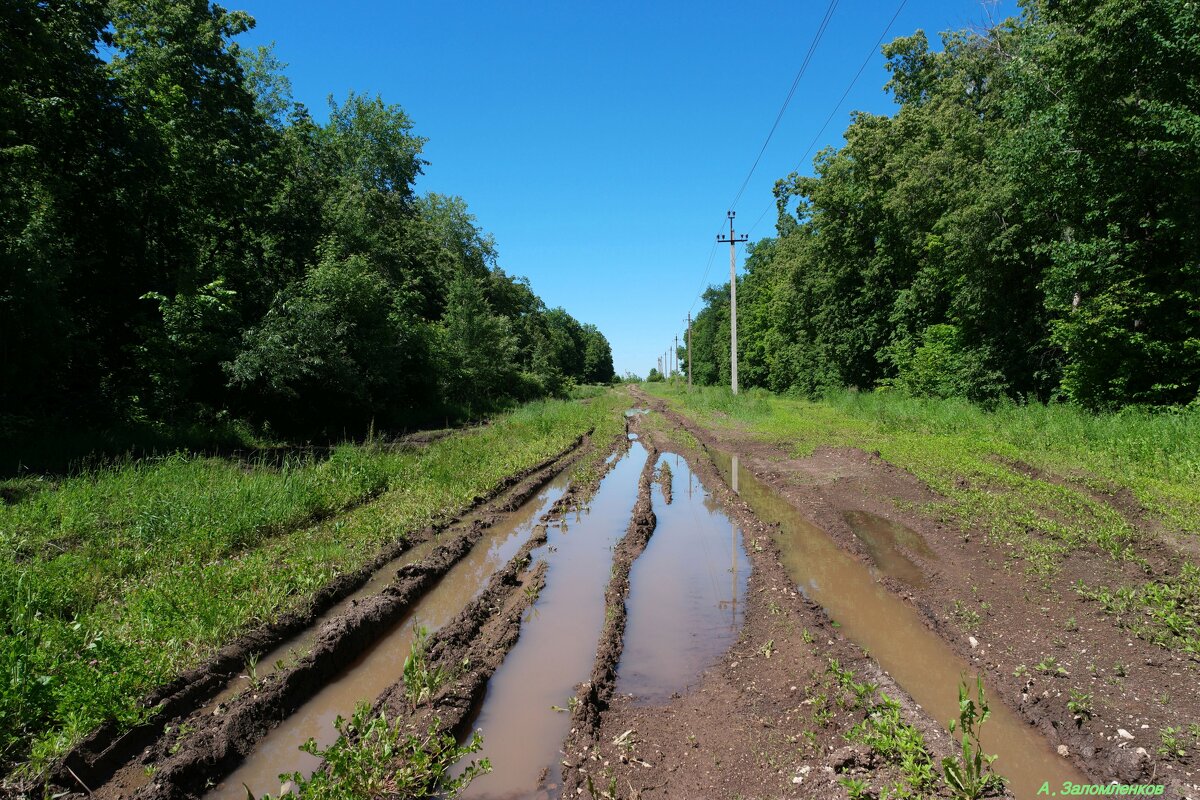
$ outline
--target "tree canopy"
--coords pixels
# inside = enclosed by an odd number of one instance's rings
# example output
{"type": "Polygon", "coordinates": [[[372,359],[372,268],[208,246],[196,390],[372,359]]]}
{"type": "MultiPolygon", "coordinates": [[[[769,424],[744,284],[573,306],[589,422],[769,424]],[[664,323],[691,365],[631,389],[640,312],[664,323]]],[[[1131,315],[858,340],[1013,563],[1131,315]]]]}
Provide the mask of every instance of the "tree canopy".
{"type": "MultiPolygon", "coordinates": [[[[890,116],[855,113],[841,147],[817,155],[812,177],[793,174],[777,181],[778,235],[751,246],[739,286],[739,377],[745,385],[816,395],[831,388],[893,386],[917,394],[991,400],[1001,397],[1069,400],[1095,409],[1130,404],[1176,405],[1196,402],[1200,386],[1200,18],[1187,0],[1091,0],[1077,3],[1025,0],[1022,15],[986,30],[943,33],[941,50],[933,51],[921,30],[884,46],[897,112],[890,116]]],[[[728,382],[728,285],[709,291],[693,329],[693,379],[702,384],[728,382]]]]}
{"type": "Polygon", "coordinates": [[[171,425],[236,417],[302,436],[480,412],[516,400],[564,391],[571,382],[612,380],[612,355],[604,335],[560,309],[547,310],[526,281],[501,271],[496,246],[458,197],[415,193],[425,143],[402,107],[356,93],[330,102],[325,124],[292,100],[281,66],[268,50],[244,50],[236,39],[255,24],[249,16],[202,0],[12,1],[0,10],[6,45],[0,48],[0,368],[0,438],[49,416],[94,426],[134,420],[171,425]]]}

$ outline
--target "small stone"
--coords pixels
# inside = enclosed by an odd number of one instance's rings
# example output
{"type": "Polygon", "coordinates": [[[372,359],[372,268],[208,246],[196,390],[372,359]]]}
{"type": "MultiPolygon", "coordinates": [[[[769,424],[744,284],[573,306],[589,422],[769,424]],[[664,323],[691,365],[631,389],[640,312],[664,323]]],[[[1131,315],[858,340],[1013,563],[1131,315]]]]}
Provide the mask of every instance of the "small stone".
{"type": "Polygon", "coordinates": [[[1057,753],[1062,757],[1069,757],[1070,754],[1069,749],[1065,744],[1061,744],[1057,746],[1057,753]]]}
{"type": "Polygon", "coordinates": [[[979,646],[979,641],[973,636],[969,636],[968,639],[970,645],[973,650],[979,646]]]}
{"type": "Polygon", "coordinates": [[[1124,729],[1119,728],[1117,732],[1119,737],[1126,740],[1131,740],[1135,737],[1128,731],[1124,729]]]}

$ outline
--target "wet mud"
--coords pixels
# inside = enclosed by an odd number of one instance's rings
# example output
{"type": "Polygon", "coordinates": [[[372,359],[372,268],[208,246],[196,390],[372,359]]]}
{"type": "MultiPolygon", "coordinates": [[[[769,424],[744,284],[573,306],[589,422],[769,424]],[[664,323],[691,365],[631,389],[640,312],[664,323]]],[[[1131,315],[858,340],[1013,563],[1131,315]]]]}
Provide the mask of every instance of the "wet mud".
{"type": "Polygon", "coordinates": [[[594,662],[596,643],[605,624],[605,586],[608,581],[613,548],[626,530],[638,496],[639,482],[651,462],[645,449],[635,442],[624,456],[614,464],[585,508],[547,526],[547,543],[532,554],[548,562],[545,587],[521,629],[519,640],[488,684],[476,716],[468,720],[469,726],[482,732],[484,745],[481,755],[492,759],[493,772],[477,779],[463,794],[469,798],[553,796],[562,788],[559,773],[560,747],[572,723],[571,708],[577,706],[576,685],[588,678],[594,662]]]}
{"type": "Polygon", "coordinates": [[[327,587],[305,613],[292,615],[279,623],[244,635],[199,669],[192,670],[148,697],[145,704],[163,706],[146,724],[120,735],[109,726],[95,732],[60,763],[50,784],[77,791],[82,784],[101,797],[195,797],[232,769],[262,736],[372,644],[384,632],[449,569],[471,550],[497,516],[511,510],[530,497],[577,452],[587,437],[580,437],[562,452],[506,479],[485,497],[477,498],[475,506],[487,508],[422,532],[418,541],[438,539],[437,545],[425,559],[401,566],[383,591],[352,605],[345,613],[318,627],[309,652],[281,671],[267,677],[255,691],[242,693],[222,707],[204,709],[244,671],[248,659],[304,634],[324,611],[365,586],[379,569],[402,554],[409,545],[404,541],[387,548],[370,564],[327,587]],[[146,781],[147,767],[153,765],[153,780],[146,781]]]}
{"type": "Polygon", "coordinates": [[[736,640],[744,609],[745,592],[750,568],[739,531],[682,456],[664,452],[659,458],[659,478],[651,495],[657,523],[651,540],[632,566],[624,647],[617,671],[616,693],[632,695],[636,704],[661,704],[686,691],[697,682],[703,670],[713,665],[736,640]]]}
{"type": "MultiPolygon", "coordinates": [[[[1177,568],[1181,552],[1134,512],[1125,515],[1141,531],[1135,549],[1150,564],[1148,574],[1091,547],[1068,553],[1060,572],[1050,579],[1022,574],[1021,561],[1010,562],[1010,544],[981,530],[967,530],[921,513],[927,504],[945,502],[925,484],[875,454],[851,448],[818,448],[812,455],[793,459],[782,445],[761,441],[731,425],[709,431],[657,401],[634,392],[638,399],[703,443],[739,454],[754,475],[871,569],[877,581],[910,604],[922,620],[974,672],[983,673],[991,689],[990,700],[1002,700],[1026,726],[1036,729],[1060,759],[1076,766],[1091,782],[1154,783],[1165,785],[1164,797],[1200,797],[1200,778],[1193,746],[1184,757],[1163,757],[1158,734],[1169,726],[1183,729],[1200,717],[1200,697],[1193,690],[1200,677],[1200,662],[1135,637],[1075,591],[1075,585],[1136,585],[1177,568]],[[886,560],[853,530],[854,513],[863,512],[906,527],[920,538],[911,541],[897,531],[886,544],[921,569],[924,586],[906,582],[879,565],[886,560]],[[1075,714],[1067,703],[1080,693],[1091,697],[1091,715],[1075,714]],[[1048,672],[1034,667],[1053,660],[1064,669],[1048,672]]],[[[1120,493],[1103,500],[1121,511],[1120,493]]],[[[753,559],[757,571],[762,559],[753,559]]]]}
{"type": "Polygon", "coordinates": [[[336,741],[335,721],[339,715],[348,719],[359,701],[373,701],[385,689],[400,680],[418,625],[436,632],[484,590],[493,573],[510,560],[529,537],[538,519],[565,492],[568,476],[562,472],[523,505],[485,530],[483,538],[460,560],[378,640],[290,716],[263,738],[241,765],[206,796],[210,800],[243,800],[246,786],[257,796],[280,789],[280,773],[310,775],[320,766],[320,758],[299,750],[300,745],[312,737],[322,749],[336,741]]]}
{"type": "MultiPolygon", "coordinates": [[[[918,610],[875,580],[866,565],[841,549],[830,536],[802,517],[793,506],[748,472],[734,456],[713,449],[714,461],[762,521],[776,528],[774,536],[785,567],[798,589],[828,612],[840,624],[842,634],[866,650],[926,712],[942,723],[958,718],[958,682],[973,684],[976,671],[927,627],[918,610]]],[[[986,752],[999,756],[992,767],[1005,777],[1018,800],[1033,800],[1045,780],[1058,787],[1064,782],[1085,783],[1085,775],[1056,753],[1051,744],[992,693],[990,700],[991,718],[983,728],[981,740],[986,752]]],[[[896,535],[897,529],[875,525],[869,550],[886,554],[879,567],[899,578],[916,569],[886,537],[896,535]]]]}
{"type": "MultiPolygon", "coordinates": [[[[817,724],[811,698],[828,692],[826,669],[831,657],[900,700],[911,717],[922,719],[916,705],[856,646],[839,635],[822,608],[793,589],[770,536],[771,531],[725,483],[705,453],[690,451],[650,430],[640,430],[641,442],[683,453],[694,474],[735,527],[723,532],[725,538],[737,531],[752,569],[746,580],[742,624],[731,646],[682,693],[673,693],[665,702],[651,703],[625,693],[597,691],[592,703],[578,705],[575,729],[564,743],[565,797],[613,792],[622,797],[836,797],[844,793],[825,745],[840,743],[863,712],[840,711],[817,724]],[[820,733],[812,742],[798,734],[806,729],[820,733]]],[[[616,670],[626,644],[618,634],[598,647],[596,674],[611,675],[608,686],[620,685],[616,670]]],[[[632,600],[627,576],[610,587],[608,614],[625,634],[627,597],[632,600]]],[[[935,725],[921,719],[922,729],[937,755],[948,754],[949,738],[935,725]]],[[[652,471],[647,470],[638,505],[653,515],[652,471]]],[[[686,496],[685,469],[676,468],[672,507],[686,496]]],[[[662,531],[655,529],[641,558],[645,558],[662,531]]],[[[896,773],[886,767],[875,767],[885,780],[896,773]]],[[[671,509],[660,501],[659,508],[664,515],[671,509]]]]}

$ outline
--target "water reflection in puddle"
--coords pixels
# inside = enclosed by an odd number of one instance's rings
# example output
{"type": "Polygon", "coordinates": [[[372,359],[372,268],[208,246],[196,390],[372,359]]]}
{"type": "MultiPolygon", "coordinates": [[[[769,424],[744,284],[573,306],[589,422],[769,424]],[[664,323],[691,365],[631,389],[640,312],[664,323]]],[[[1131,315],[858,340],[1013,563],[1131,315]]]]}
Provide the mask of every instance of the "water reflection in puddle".
{"type": "Polygon", "coordinates": [[[868,512],[856,511],[843,512],[843,518],[856,536],[865,546],[872,560],[883,573],[911,586],[924,588],[926,581],[923,570],[909,558],[904,549],[911,551],[930,559],[936,558],[919,534],[904,526],[868,512]]]}
{"type": "Polygon", "coordinates": [[[298,771],[309,776],[319,765],[319,759],[298,749],[311,736],[324,748],[337,739],[334,723],[338,715],[349,718],[359,701],[372,702],[383,690],[400,679],[412,642],[414,624],[418,623],[433,631],[447,623],[469,602],[483,590],[491,576],[513,557],[530,535],[536,522],[565,491],[570,477],[564,472],[555,477],[530,500],[486,530],[483,538],[384,636],[346,667],[344,671],[259,742],[241,766],[207,795],[208,800],[246,800],[246,785],[255,796],[280,789],[279,774],[298,771]]]}
{"type": "Polygon", "coordinates": [[[658,463],[670,466],[673,502],[667,505],[661,484],[656,483],[652,496],[657,525],[644,553],[635,560],[631,573],[624,651],[618,669],[617,692],[634,694],[640,704],[666,703],[674,692],[683,692],[735,641],[740,626],[749,568],[739,532],[682,457],[664,453],[658,463]]]}
{"type": "Polygon", "coordinates": [[[506,798],[557,797],[561,789],[560,747],[571,726],[567,707],[577,684],[589,678],[604,619],[604,594],[610,573],[612,547],[626,532],[637,495],[639,477],[648,455],[645,449],[636,442],[605,477],[586,510],[568,524],[551,525],[546,545],[532,553],[534,558],[547,558],[546,584],[534,607],[536,612],[523,622],[518,640],[488,684],[482,707],[471,727],[483,730],[483,750],[472,758],[489,757],[494,771],[475,780],[461,796],[469,798],[506,798]]]}
{"type": "MultiPolygon", "coordinates": [[[[944,725],[958,716],[957,688],[963,675],[973,684],[977,672],[925,626],[918,612],[873,579],[869,568],[845,552],[827,534],[807,521],[791,504],[740,466],[736,456],[710,449],[711,456],[728,481],[764,522],[780,525],[775,537],[784,566],[800,590],[823,607],[841,626],[841,634],[865,649],[924,710],[944,725]]],[[[1052,750],[1051,745],[992,693],[989,700],[992,715],[981,731],[984,751],[998,755],[993,768],[1008,779],[1017,800],[1034,800],[1044,780],[1055,786],[1067,781],[1086,783],[1084,776],[1052,750]]]]}

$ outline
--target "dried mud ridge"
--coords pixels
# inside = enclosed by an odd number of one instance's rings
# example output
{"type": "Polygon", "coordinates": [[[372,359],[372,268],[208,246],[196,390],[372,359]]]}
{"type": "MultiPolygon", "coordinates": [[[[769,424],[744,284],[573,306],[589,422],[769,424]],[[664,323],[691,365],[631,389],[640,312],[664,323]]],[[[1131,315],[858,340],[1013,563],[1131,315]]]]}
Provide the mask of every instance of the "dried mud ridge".
{"type": "Polygon", "coordinates": [[[105,796],[129,796],[123,787],[107,785],[123,766],[154,767],[153,781],[135,792],[141,798],[177,798],[201,795],[209,781],[229,773],[273,726],[285,718],[387,630],[479,540],[498,515],[513,511],[536,493],[552,477],[573,462],[592,432],[587,432],[557,454],[508,477],[457,517],[389,545],[366,566],[340,577],[319,592],[305,611],[291,614],[276,623],[245,634],[221,650],[204,665],[187,672],[149,695],[142,703],[147,707],[162,706],[147,722],[122,734],[112,722],[96,730],[61,760],[51,774],[50,786],[65,791],[87,790],[105,796]],[[346,613],[327,622],[318,632],[310,652],[290,667],[265,678],[256,691],[246,691],[223,706],[220,714],[203,714],[204,706],[242,672],[249,656],[269,650],[307,629],[320,614],[364,585],[380,568],[415,545],[432,537],[449,539],[421,561],[400,568],[392,582],[379,594],[354,604],[346,613]],[[165,732],[168,725],[177,732],[182,724],[191,731],[180,741],[165,732]]]}
{"type": "MultiPolygon", "coordinates": [[[[1194,691],[1200,672],[1197,664],[1120,629],[1098,607],[1077,597],[1072,582],[1081,577],[1087,585],[1140,584],[1153,578],[1131,564],[1116,564],[1105,554],[1082,551],[1070,553],[1060,575],[1045,587],[1000,568],[1001,556],[977,529],[966,532],[896,507],[895,498],[912,508],[942,498],[908,472],[883,460],[879,454],[853,449],[819,448],[810,458],[792,459],[781,449],[732,432],[718,433],[704,429],[658,400],[635,391],[638,401],[653,408],[672,426],[687,431],[704,447],[713,446],[741,454],[742,464],[863,562],[873,563],[869,553],[841,516],[844,510],[864,510],[911,527],[935,550],[932,556],[905,547],[905,553],[922,569],[928,585],[916,588],[886,576],[881,582],[917,609],[928,628],[960,656],[984,674],[994,693],[1094,782],[1162,783],[1165,797],[1197,798],[1194,748],[1189,748],[1189,759],[1168,761],[1155,755],[1159,728],[1173,723],[1166,710],[1190,720],[1200,719],[1200,695],[1194,691]],[[1082,725],[1067,707],[1068,690],[1082,686],[1098,698],[1094,716],[1082,725]],[[1070,678],[1046,677],[1032,668],[1047,652],[1069,660],[1070,678]],[[957,616],[954,598],[981,609],[982,625],[967,631],[957,616]],[[1114,660],[1126,662],[1128,678],[1114,683],[1109,666],[1114,660]],[[1101,681],[1088,672],[1089,659],[1100,668],[1101,681]],[[1134,732],[1135,741],[1117,735],[1119,727],[1134,732]],[[1171,699],[1170,707],[1154,701],[1160,694],[1171,699]],[[977,637],[978,647],[972,647],[968,633],[977,637]],[[1028,672],[1014,676],[1024,664],[1028,672]]],[[[1153,566],[1172,561],[1168,545],[1118,492],[1113,496],[1093,492],[1093,499],[1111,505],[1143,533],[1134,548],[1153,566]]],[[[761,583],[761,558],[751,552],[755,581],[761,583]]],[[[922,710],[905,718],[932,722],[922,710]]],[[[936,738],[947,739],[940,725],[932,725],[936,738]]],[[[703,457],[693,463],[706,468],[712,466],[703,457]]],[[[744,528],[748,551],[752,528],[744,528]]],[[[746,614],[748,627],[754,615],[752,607],[746,614]]],[[[760,544],[774,549],[768,536],[760,544]]]]}

